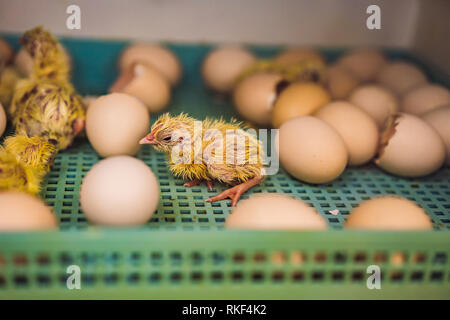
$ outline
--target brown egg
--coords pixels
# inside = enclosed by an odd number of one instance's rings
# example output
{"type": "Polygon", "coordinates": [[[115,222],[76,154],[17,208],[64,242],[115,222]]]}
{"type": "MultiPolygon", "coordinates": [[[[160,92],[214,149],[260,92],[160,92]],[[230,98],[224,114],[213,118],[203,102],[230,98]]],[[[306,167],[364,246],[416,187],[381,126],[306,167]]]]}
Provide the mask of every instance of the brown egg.
{"type": "Polygon", "coordinates": [[[24,193],[9,191],[5,192],[0,192],[0,231],[5,232],[38,231],[56,229],[58,226],[57,220],[51,209],[41,200],[38,198],[24,193]]]}
{"type": "Polygon", "coordinates": [[[401,111],[403,112],[417,115],[421,115],[429,111],[439,107],[450,103],[450,93],[448,89],[442,86],[434,84],[427,84],[414,89],[408,91],[402,98],[401,107],[401,111]]]}
{"type": "Polygon", "coordinates": [[[14,53],[13,50],[9,44],[9,43],[4,40],[5,39],[0,38],[0,67],[1,65],[1,61],[3,61],[7,64],[10,62],[12,58],[14,53]]]}
{"type": "Polygon", "coordinates": [[[446,105],[448,106],[443,106],[439,108],[431,110],[422,115],[422,118],[436,130],[442,139],[446,147],[446,164],[450,166],[450,105],[446,105]]]}
{"type": "Polygon", "coordinates": [[[365,85],[360,87],[359,87],[352,92],[348,99],[351,103],[359,107],[369,114],[376,122],[379,128],[383,128],[384,125],[389,116],[392,115],[398,111],[398,100],[389,90],[377,85],[365,85]]]}
{"type": "Polygon", "coordinates": [[[233,46],[225,46],[212,50],[206,57],[202,66],[202,75],[205,82],[209,87],[218,92],[227,93],[232,90],[239,75],[249,66],[256,62],[256,57],[250,52],[244,48],[233,46]]]}
{"type": "Polygon", "coordinates": [[[135,97],[122,93],[111,93],[100,97],[89,106],[86,117],[86,133],[90,143],[97,152],[103,157],[118,155],[133,155],[137,153],[140,148],[139,141],[147,132],[149,127],[149,116],[147,108],[135,97]]]}
{"type": "Polygon", "coordinates": [[[128,94],[137,98],[146,105],[150,112],[155,113],[164,109],[168,104],[170,100],[171,88],[169,82],[158,72],[151,67],[147,65],[139,63],[131,66],[127,71],[123,72],[110,89],[110,92],[119,92],[128,94]]]}
{"type": "Polygon", "coordinates": [[[362,81],[369,81],[373,80],[382,67],[384,67],[387,63],[386,59],[383,54],[379,51],[374,49],[364,48],[359,48],[351,51],[347,53],[340,58],[337,63],[351,71],[355,75],[362,81]]]}
{"type": "Polygon", "coordinates": [[[242,117],[260,126],[268,126],[271,122],[271,114],[276,95],[276,86],[282,79],[281,75],[273,73],[256,73],[246,77],[238,83],[233,92],[233,100],[237,110],[242,117]]]}
{"type": "Polygon", "coordinates": [[[272,123],[275,128],[280,127],[285,122],[293,118],[300,116],[309,115],[311,114],[324,105],[330,102],[330,97],[326,90],[322,86],[312,83],[308,83],[296,82],[298,83],[293,83],[281,92],[275,102],[272,114],[272,123]]]}
{"type": "Polygon", "coordinates": [[[380,144],[380,148],[375,163],[380,167],[386,171],[393,174],[406,177],[418,177],[427,175],[439,169],[442,165],[445,159],[445,147],[443,142],[436,130],[419,117],[412,115],[401,113],[392,117],[388,120],[387,125],[381,135],[380,144]]]}
{"type": "Polygon", "coordinates": [[[330,94],[333,99],[343,99],[347,97],[352,91],[355,88],[359,85],[360,81],[352,72],[338,65],[333,65],[327,69],[327,76],[326,85],[328,90],[330,94]]]}
{"type": "Polygon", "coordinates": [[[327,229],[327,222],[315,209],[299,199],[282,194],[264,193],[262,194],[254,194],[249,199],[241,200],[235,208],[227,218],[225,223],[225,227],[231,229],[262,230],[323,230],[327,229]]]}
{"type": "Polygon", "coordinates": [[[374,120],[364,111],[348,102],[342,101],[336,101],[328,104],[319,109],[314,115],[318,118],[326,122],[336,130],[342,138],[347,148],[349,156],[349,165],[360,165],[366,163],[372,159],[376,153],[378,144],[379,135],[377,126],[374,120]]]}
{"type": "Polygon", "coordinates": [[[425,74],[416,66],[410,63],[405,62],[401,61],[396,61],[398,62],[393,62],[385,66],[381,70],[377,75],[376,79],[378,83],[384,86],[392,91],[399,96],[401,96],[407,92],[407,91],[419,86],[424,85],[427,81],[425,74]]]}
{"type": "Polygon", "coordinates": [[[111,226],[130,226],[143,224],[149,221],[156,209],[159,201],[159,187],[157,179],[151,169],[142,161],[133,157],[127,156],[114,156],[96,163],[86,175],[83,180],[80,190],[80,202],[83,212],[88,220],[95,224],[111,226]]]}
{"type": "Polygon", "coordinates": [[[289,65],[297,63],[307,59],[309,60],[314,59],[318,60],[325,63],[325,59],[322,54],[315,50],[310,48],[291,48],[283,51],[274,58],[274,62],[275,61],[283,65],[289,65]]]}
{"type": "Polygon", "coordinates": [[[352,210],[347,219],[344,227],[351,229],[380,230],[428,230],[432,229],[432,224],[429,217],[424,210],[412,201],[396,196],[381,196],[362,202],[359,206],[352,210]]]}
{"type": "Polygon", "coordinates": [[[0,137],[2,136],[6,128],[7,123],[7,119],[5,111],[1,103],[0,104],[0,137]]]}
{"type": "Polygon", "coordinates": [[[180,62],[176,55],[168,49],[163,46],[156,44],[135,44],[128,47],[122,54],[120,58],[119,65],[121,72],[126,71],[131,66],[137,63],[140,63],[148,65],[161,74],[168,80],[171,85],[174,85],[178,83],[181,77],[182,71],[182,67],[180,62]]]}
{"type": "Polygon", "coordinates": [[[345,144],[340,135],[327,123],[317,118],[310,116],[302,116],[290,120],[284,123],[280,128],[278,134],[278,141],[275,145],[281,163],[286,170],[288,172],[297,179],[311,183],[323,183],[331,181],[337,178],[344,170],[347,164],[348,156],[345,144]]]}

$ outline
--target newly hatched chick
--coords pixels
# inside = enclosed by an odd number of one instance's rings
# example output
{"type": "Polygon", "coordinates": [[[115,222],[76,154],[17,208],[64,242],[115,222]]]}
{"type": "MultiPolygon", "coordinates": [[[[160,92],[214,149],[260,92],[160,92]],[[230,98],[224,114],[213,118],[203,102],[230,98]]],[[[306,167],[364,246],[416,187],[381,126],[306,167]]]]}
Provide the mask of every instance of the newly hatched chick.
{"type": "Polygon", "coordinates": [[[0,147],[0,190],[12,190],[23,191],[31,194],[35,194],[39,192],[41,182],[50,168],[50,164],[53,160],[57,152],[57,148],[53,145],[47,142],[44,138],[38,137],[13,136],[5,139],[4,147],[0,147]]]}
{"type": "Polygon", "coordinates": [[[184,114],[172,117],[168,114],[164,114],[154,123],[149,134],[141,140],[139,144],[149,144],[159,151],[165,152],[169,160],[170,170],[175,176],[190,180],[185,186],[191,187],[205,181],[210,189],[214,180],[235,186],[205,201],[212,202],[231,198],[233,207],[245,191],[261,182],[264,176],[264,169],[261,160],[264,156],[261,142],[252,134],[245,131],[241,123],[234,121],[227,123],[221,119],[219,120],[207,119],[199,121],[184,114]]]}
{"type": "Polygon", "coordinates": [[[69,80],[69,67],[66,57],[57,40],[40,26],[27,32],[21,37],[20,42],[33,59],[34,63],[32,72],[29,78],[21,80],[17,83],[9,111],[16,129],[17,133],[31,137],[36,136],[44,137],[60,149],[68,148],[74,138],[84,128],[85,107],[81,97],[75,91],[69,80]]]}

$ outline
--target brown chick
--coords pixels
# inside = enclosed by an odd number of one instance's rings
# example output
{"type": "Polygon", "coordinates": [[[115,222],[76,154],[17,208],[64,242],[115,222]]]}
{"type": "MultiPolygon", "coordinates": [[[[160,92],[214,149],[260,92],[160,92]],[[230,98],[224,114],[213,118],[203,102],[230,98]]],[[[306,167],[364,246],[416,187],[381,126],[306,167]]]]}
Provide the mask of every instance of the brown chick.
{"type": "Polygon", "coordinates": [[[160,117],[153,125],[149,134],[141,140],[139,144],[149,144],[159,151],[165,152],[168,157],[171,172],[179,178],[191,180],[184,186],[191,187],[205,181],[211,191],[213,180],[234,186],[215,196],[210,198],[205,201],[213,202],[229,198],[233,201],[231,205],[235,206],[241,195],[250,188],[260,183],[263,179],[265,173],[261,160],[263,156],[263,150],[261,142],[253,135],[245,131],[241,123],[234,121],[228,123],[222,120],[207,119],[200,121],[183,114],[173,117],[166,113],[160,117]]]}

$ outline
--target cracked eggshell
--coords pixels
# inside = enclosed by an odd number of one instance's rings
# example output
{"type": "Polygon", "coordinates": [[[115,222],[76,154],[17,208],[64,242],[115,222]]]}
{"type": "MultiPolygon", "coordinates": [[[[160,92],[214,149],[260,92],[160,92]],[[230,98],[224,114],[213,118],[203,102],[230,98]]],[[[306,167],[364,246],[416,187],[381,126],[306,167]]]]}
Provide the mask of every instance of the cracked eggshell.
{"type": "Polygon", "coordinates": [[[309,115],[313,113],[321,107],[330,102],[330,97],[327,91],[322,86],[312,83],[297,82],[291,84],[280,93],[276,99],[272,113],[272,123],[275,128],[280,127],[285,122],[296,117],[309,115]]]}
{"type": "Polygon", "coordinates": [[[206,85],[217,92],[226,93],[230,92],[233,88],[238,77],[246,68],[256,62],[256,57],[246,49],[238,46],[222,46],[211,51],[206,57],[202,66],[202,75],[206,85]]]}
{"type": "Polygon", "coordinates": [[[446,148],[446,164],[450,167],[450,104],[427,112],[421,117],[429,124],[438,132],[444,143],[446,148]]]}
{"type": "Polygon", "coordinates": [[[7,119],[5,111],[1,103],[0,104],[0,137],[2,136],[6,128],[7,123],[7,119]]]}
{"type": "Polygon", "coordinates": [[[260,126],[268,126],[271,122],[271,114],[276,95],[276,89],[277,85],[282,79],[281,75],[273,73],[256,73],[244,78],[238,83],[233,92],[233,100],[239,114],[244,118],[260,126]]]}
{"type": "Polygon", "coordinates": [[[299,199],[282,194],[264,193],[262,194],[254,194],[249,199],[241,200],[226,219],[225,227],[229,229],[264,230],[327,230],[327,222],[315,209],[299,199]]]}
{"type": "Polygon", "coordinates": [[[388,90],[378,85],[365,85],[355,89],[348,98],[348,101],[354,105],[361,108],[375,120],[379,128],[383,128],[386,121],[389,117],[397,112],[399,107],[397,97],[388,90]]]}
{"type": "Polygon", "coordinates": [[[416,66],[410,63],[401,61],[397,61],[386,65],[378,74],[376,78],[377,82],[381,85],[386,87],[399,96],[401,96],[410,90],[416,87],[423,85],[427,83],[427,79],[424,73],[416,66]]]}
{"type": "Polygon", "coordinates": [[[313,115],[324,121],[333,127],[339,134],[342,138],[347,148],[349,156],[349,165],[361,165],[371,160],[375,155],[377,150],[379,134],[377,125],[373,119],[364,111],[348,102],[342,101],[334,101],[321,108],[313,115]]]}
{"type": "Polygon", "coordinates": [[[128,94],[137,98],[145,104],[150,112],[155,113],[164,109],[168,104],[170,100],[171,88],[169,83],[161,74],[151,67],[147,65],[139,63],[134,65],[124,72],[110,89],[111,92],[119,92],[128,94]]]}
{"type": "Polygon", "coordinates": [[[442,86],[434,84],[426,84],[408,92],[402,97],[401,110],[403,112],[417,115],[421,115],[429,111],[439,107],[450,103],[450,93],[448,89],[442,86]]]}
{"type": "Polygon", "coordinates": [[[290,48],[283,51],[277,55],[273,60],[283,65],[291,65],[308,59],[309,60],[313,59],[318,60],[324,63],[326,62],[324,56],[318,51],[311,48],[290,48]]]}
{"type": "Polygon", "coordinates": [[[396,196],[380,196],[362,202],[354,209],[350,213],[345,224],[345,228],[352,229],[379,230],[432,230],[432,223],[426,212],[415,203],[407,199],[396,196]]]}
{"type": "Polygon", "coordinates": [[[416,116],[402,113],[392,116],[388,121],[386,127],[381,134],[380,147],[375,163],[381,168],[388,172],[399,176],[408,177],[419,177],[427,175],[439,169],[442,165],[445,159],[445,147],[441,138],[435,129],[422,119],[416,116]]]}
{"type": "Polygon", "coordinates": [[[357,76],[360,80],[365,82],[373,80],[382,67],[383,67],[388,63],[385,57],[379,50],[367,48],[359,48],[361,49],[356,49],[349,52],[340,57],[337,63],[341,66],[347,69],[357,76]]]}
{"type": "Polygon", "coordinates": [[[115,226],[127,226],[140,225],[146,223],[154,213],[157,207],[159,199],[159,184],[152,170],[142,161],[133,157],[127,156],[115,156],[100,161],[93,166],[83,179],[80,191],[80,203],[83,211],[87,219],[92,223],[100,225],[115,226]]]}
{"type": "Polygon", "coordinates": [[[90,104],[86,116],[86,133],[90,143],[93,147],[102,157],[106,157],[118,155],[133,155],[137,153],[140,148],[139,141],[148,131],[149,127],[149,116],[147,108],[135,97],[122,93],[111,93],[100,97],[90,104]]]}
{"type": "Polygon", "coordinates": [[[42,200],[37,197],[29,195],[24,193],[12,191],[5,192],[0,192],[0,232],[38,231],[55,229],[59,226],[56,218],[52,211],[42,200]]]}
{"type": "Polygon", "coordinates": [[[171,51],[162,45],[154,44],[134,44],[125,49],[120,58],[119,65],[121,72],[125,72],[128,68],[137,63],[142,63],[151,67],[168,80],[171,85],[174,85],[178,83],[181,77],[182,71],[182,66],[177,56],[171,51]]]}
{"type": "Polygon", "coordinates": [[[344,141],[337,131],[324,121],[311,116],[302,116],[290,120],[281,125],[275,145],[275,149],[279,156],[280,161],[286,171],[296,178],[303,181],[316,184],[329,182],[337,178],[344,170],[347,164],[348,158],[347,150],[344,141]]]}
{"type": "Polygon", "coordinates": [[[328,68],[327,71],[326,85],[328,90],[330,94],[333,99],[344,99],[360,84],[360,80],[350,71],[340,66],[335,64],[328,68]]]}

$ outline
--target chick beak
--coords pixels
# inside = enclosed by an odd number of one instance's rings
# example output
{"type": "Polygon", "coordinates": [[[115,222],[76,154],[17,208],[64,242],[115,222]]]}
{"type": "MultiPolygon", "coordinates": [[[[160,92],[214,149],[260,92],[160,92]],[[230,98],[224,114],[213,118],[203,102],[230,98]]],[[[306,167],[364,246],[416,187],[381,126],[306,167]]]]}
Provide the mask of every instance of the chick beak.
{"type": "Polygon", "coordinates": [[[154,137],[152,133],[150,133],[139,141],[139,144],[143,144],[156,145],[157,143],[157,142],[154,137]]]}

